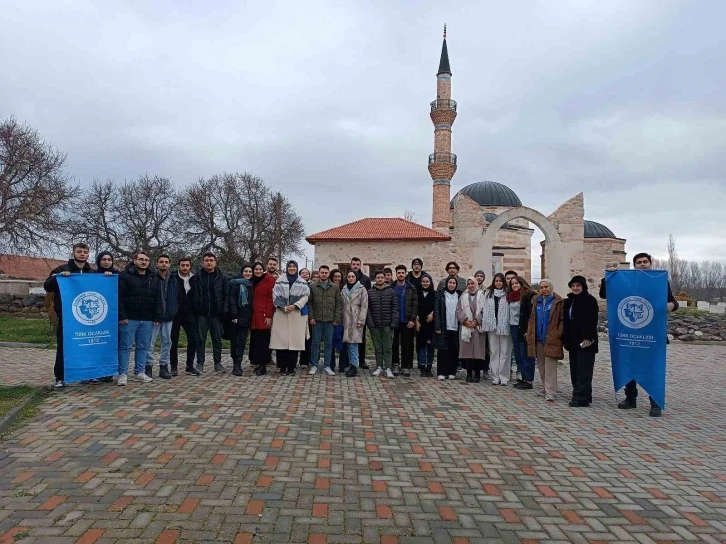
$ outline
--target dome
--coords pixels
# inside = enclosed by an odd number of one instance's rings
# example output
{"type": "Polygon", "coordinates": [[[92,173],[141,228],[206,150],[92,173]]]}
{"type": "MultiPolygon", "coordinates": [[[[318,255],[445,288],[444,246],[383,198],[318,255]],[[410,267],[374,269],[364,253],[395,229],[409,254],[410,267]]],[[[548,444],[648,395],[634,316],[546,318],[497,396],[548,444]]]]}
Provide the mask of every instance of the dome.
{"type": "Polygon", "coordinates": [[[584,238],[617,238],[613,232],[610,229],[603,225],[594,221],[584,220],[584,238]]]}
{"type": "Polygon", "coordinates": [[[466,186],[457,193],[467,196],[481,206],[514,207],[522,206],[522,202],[513,190],[502,184],[491,181],[484,181],[471,184],[466,186]]]}

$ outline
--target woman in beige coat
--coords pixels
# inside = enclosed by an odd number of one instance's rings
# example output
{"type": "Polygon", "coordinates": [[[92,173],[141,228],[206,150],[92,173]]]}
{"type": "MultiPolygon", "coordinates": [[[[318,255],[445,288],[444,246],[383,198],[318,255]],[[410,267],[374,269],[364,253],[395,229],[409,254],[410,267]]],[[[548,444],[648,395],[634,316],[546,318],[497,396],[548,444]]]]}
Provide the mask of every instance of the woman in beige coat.
{"type": "Polygon", "coordinates": [[[298,273],[298,263],[292,260],[286,264],[286,274],[281,274],[274,287],[272,295],[275,308],[271,333],[270,349],[275,350],[281,375],[294,375],[299,353],[305,350],[305,342],[309,335],[307,309],[306,305],[310,292],[308,284],[298,273]]]}
{"type": "Polygon", "coordinates": [[[346,285],[342,290],[342,323],[344,328],[343,341],[348,350],[348,358],[351,363],[346,373],[347,377],[354,377],[358,375],[359,356],[358,352],[359,344],[363,341],[364,329],[368,308],[368,294],[366,290],[358,280],[355,272],[349,271],[346,278],[346,285]]]}

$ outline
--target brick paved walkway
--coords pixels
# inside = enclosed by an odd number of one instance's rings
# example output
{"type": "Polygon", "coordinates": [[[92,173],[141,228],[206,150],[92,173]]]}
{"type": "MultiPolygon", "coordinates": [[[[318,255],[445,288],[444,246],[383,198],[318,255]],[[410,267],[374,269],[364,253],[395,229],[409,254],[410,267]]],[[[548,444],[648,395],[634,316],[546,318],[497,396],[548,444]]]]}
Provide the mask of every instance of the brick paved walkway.
{"type": "MultiPolygon", "coordinates": [[[[564,394],[553,407],[534,394],[502,387],[398,378],[390,382],[367,375],[359,379],[319,376],[277,377],[188,376],[124,388],[108,385],[70,387],[52,397],[38,417],[0,446],[0,542],[288,542],[455,543],[473,542],[724,542],[726,538],[726,347],[672,346],[669,350],[669,408],[662,419],[648,418],[646,396],[637,411],[617,411],[613,399],[607,354],[599,356],[593,408],[569,409],[564,394]]],[[[0,382],[52,382],[52,352],[1,349],[0,382]]],[[[569,395],[567,366],[560,370],[560,389],[569,395]]]]}

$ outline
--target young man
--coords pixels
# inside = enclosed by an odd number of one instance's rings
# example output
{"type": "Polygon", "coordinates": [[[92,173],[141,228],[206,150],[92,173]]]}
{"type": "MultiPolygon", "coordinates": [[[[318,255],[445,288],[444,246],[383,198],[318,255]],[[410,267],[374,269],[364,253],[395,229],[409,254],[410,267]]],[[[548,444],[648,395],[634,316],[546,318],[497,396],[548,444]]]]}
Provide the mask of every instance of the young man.
{"type": "Polygon", "coordinates": [[[446,266],[447,277],[441,279],[437,287],[437,291],[440,292],[444,291],[446,288],[446,283],[449,277],[454,277],[457,281],[457,291],[462,292],[466,291],[466,280],[458,276],[460,269],[459,265],[454,261],[449,261],[446,266]]]}
{"type": "Polygon", "coordinates": [[[321,341],[325,343],[324,352],[324,372],[329,375],[336,375],[329,365],[331,359],[333,335],[334,329],[341,322],[342,300],[340,289],[329,280],[330,268],[325,265],[321,265],[318,272],[320,279],[310,285],[310,293],[308,301],[309,315],[309,323],[312,328],[312,337],[309,375],[314,375],[318,369],[321,341]]]}
{"type": "Polygon", "coordinates": [[[394,282],[393,275],[393,271],[391,268],[387,267],[383,269],[384,277],[384,282],[392,286],[394,282]]]}
{"type": "Polygon", "coordinates": [[[517,277],[518,273],[512,270],[510,270],[505,273],[505,281],[507,290],[509,290],[511,285],[511,281],[512,279],[517,277]]]}
{"type": "Polygon", "coordinates": [[[55,379],[55,389],[61,389],[65,386],[64,375],[63,336],[62,303],[59,288],[57,282],[57,275],[69,276],[73,273],[90,273],[92,270],[88,263],[89,253],[89,246],[84,243],[75,243],[72,248],[72,258],[68,262],[53,269],[44,283],[44,288],[47,293],[52,293],[54,297],[54,311],[57,317],[56,337],[57,344],[54,369],[55,379]]]}
{"type": "Polygon", "coordinates": [[[423,269],[423,263],[422,259],[418,258],[414,258],[411,263],[412,270],[408,274],[406,280],[410,284],[415,288],[417,292],[421,292],[421,279],[426,272],[423,269]]]}
{"type": "Polygon", "coordinates": [[[163,316],[161,285],[157,276],[149,270],[150,258],[144,251],[138,251],[132,265],[119,274],[118,310],[119,318],[119,327],[118,386],[126,386],[131,347],[136,345],[134,369],[134,377],[141,382],[151,382],[152,378],[144,373],[148,347],[154,326],[158,326],[163,316]]]}
{"type": "MultiPolygon", "coordinates": [[[[369,277],[362,272],[361,267],[361,259],[357,257],[353,257],[350,262],[350,269],[355,272],[359,282],[366,290],[370,290],[372,285],[369,277]]],[[[362,342],[359,346],[359,369],[368,369],[369,367],[366,363],[365,359],[366,355],[366,335],[364,329],[363,333],[362,342]]]]}
{"type": "Polygon", "coordinates": [[[398,322],[393,333],[392,360],[394,376],[399,372],[405,377],[410,377],[410,371],[413,367],[413,357],[415,333],[415,326],[418,310],[418,290],[407,281],[407,271],[405,265],[396,265],[396,281],[393,287],[399,306],[398,322]]]}
{"type": "Polygon", "coordinates": [[[276,279],[280,278],[279,277],[278,269],[279,265],[278,260],[274,257],[269,257],[267,263],[267,272],[276,279]]]}
{"type": "Polygon", "coordinates": [[[193,275],[191,271],[191,259],[182,257],[178,262],[178,272],[173,276],[177,283],[178,303],[177,313],[172,324],[170,357],[171,371],[172,376],[178,376],[178,345],[181,328],[185,333],[187,341],[186,356],[186,374],[198,376],[199,372],[193,367],[196,353],[196,346],[197,328],[194,316],[191,309],[191,299],[189,295],[191,287],[190,281],[193,275]]]}
{"type": "Polygon", "coordinates": [[[190,280],[191,290],[190,290],[192,310],[195,316],[197,327],[197,370],[202,374],[205,362],[205,349],[207,334],[211,336],[213,351],[214,370],[219,373],[228,371],[221,363],[222,349],[222,330],[221,317],[224,310],[227,291],[227,281],[223,273],[217,267],[217,258],[213,253],[208,252],[203,255],[202,268],[190,280]]]}
{"type": "MultiPolygon", "coordinates": [[[[632,380],[626,384],[625,389],[626,399],[618,404],[618,409],[633,409],[637,407],[637,399],[638,393],[636,380],[632,380]]],[[[652,256],[646,253],[637,253],[633,259],[633,264],[635,269],[648,270],[652,268],[652,256]]],[[[667,297],[667,312],[677,311],[680,305],[674,297],[671,289],[670,282],[668,282],[667,297]]],[[[652,397],[649,397],[651,407],[649,414],[652,417],[660,417],[662,414],[662,409],[656,403],[652,397]]],[[[601,281],[599,294],[601,299],[606,299],[606,285],[604,277],[601,281]]],[[[610,267],[609,271],[615,271],[618,267],[610,267]]]]}
{"type": "Polygon", "coordinates": [[[399,323],[399,306],[398,299],[391,285],[385,282],[383,271],[375,271],[375,285],[368,291],[369,303],[366,321],[374,345],[377,367],[373,375],[378,376],[385,372],[388,378],[394,377],[391,367],[392,361],[392,331],[399,323]]]}
{"type": "Polygon", "coordinates": [[[474,276],[477,282],[479,290],[484,290],[488,287],[484,284],[486,277],[485,272],[481,270],[477,270],[474,276]]]}
{"type": "Polygon", "coordinates": [[[162,316],[161,321],[158,325],[154,325],[149,343],[145,368],[146,375],[152,377],[153,371],[154,349],[157,338],[161,335],[161,348],[159,360],[159,377],[163,379],[171,379],[172,375],[169,368],[171,347],[171,333],[174,319],[177,313],[179,305],[179,298],[178,283],[170,272],[171,262],[169,255],[162,254],[157,259],[155,272],[150,270],[149,274],[155,274],[159,280],[162,299],[162,316]]]}

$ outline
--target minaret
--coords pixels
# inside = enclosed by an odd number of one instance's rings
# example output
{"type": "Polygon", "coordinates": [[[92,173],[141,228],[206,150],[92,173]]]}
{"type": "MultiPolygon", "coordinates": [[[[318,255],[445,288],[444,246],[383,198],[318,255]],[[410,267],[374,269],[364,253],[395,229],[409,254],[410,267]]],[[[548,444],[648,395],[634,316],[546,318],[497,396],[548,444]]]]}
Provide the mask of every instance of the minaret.
{"type": "Polygon", "coordinates": [[[437,100],[430,103],[431,109],[430,116],[435,127],[434,153],[430,155],[428,167],[433,183],[433,195],[432,228],[439,229],[447,235],[451,221],[450,200],[450,182],[456,171],[457,156],[451,152],[451,141],[452,125],[456,117],[457,104],[451,97],[451,75],[446,38],[446,25],[444,25],[443,43],[437,77],[437,100]]]}

